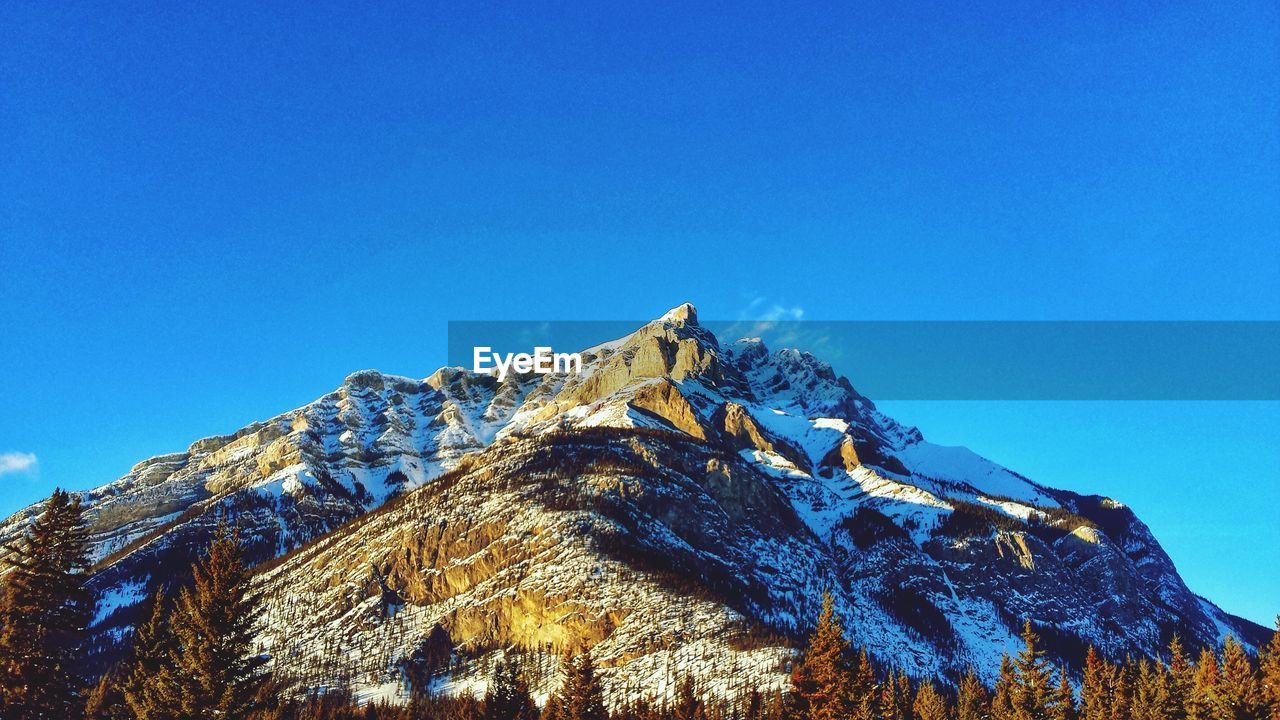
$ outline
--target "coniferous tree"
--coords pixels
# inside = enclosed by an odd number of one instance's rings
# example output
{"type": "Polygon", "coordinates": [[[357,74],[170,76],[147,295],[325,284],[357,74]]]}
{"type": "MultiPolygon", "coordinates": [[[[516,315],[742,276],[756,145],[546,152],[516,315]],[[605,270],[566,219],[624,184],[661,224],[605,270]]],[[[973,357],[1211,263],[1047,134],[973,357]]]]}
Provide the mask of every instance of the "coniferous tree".
{"type": "Polygon", "coordinates": [[[761,714],[761,720],[784,720],[788,717],[787,712],[787,706],[784,700],[784,695],[780,692],[775,692],[766,699],[761,714]]]}
{"type": "Polygon", "coordinates": [[[1261,696],[1266,709],[1264,716],[1268,720],[1280,720],[1280,617],[1276,618],[1276,630],[1267,646],[1263,649],[1260,655],[1260,684],[1261,696]]]}
{"type": "Polygon", "coordinates": [[[1168,683],[1169,699],[1167,710],[1168,720],[1186,720],[1186,707],[1194,679],[1194,668],[1186,654],[1179,636],[1174,635],[1169,645],[1168,683]]]}
{"type": "Polygon", "coordinates": [[[541,720],[564,720],[563,709],[561,693],[552,693],[548,697],[541,714],[541,720]]]}
{"type": "Polygon", "coordinates": [[[1217,698],[1219,679],[1219,672],[1216,657],[1210,649],[1203,648],[1196,663],[1190,694],[1186,706],[1186,720],[1216,720],[1217,698]]]}
{"type": "Polygon", "coordinates": [[[1134,675],[1134,685],[1129,716],[1134,720],[1169,720],[1169,710],[1171,703],[1168,673],[1163,665],[1144,658],[1139,662],[1137,671],[1134,675]]]}
{"type": "Polygon", "coordinates": [[[557,720],[608,720],[608,714],[604,704],[603,689],[595,673],[590,653],[584,650],[571,665],[569,676],[565,683],[555,712],[557,720]]]}
{"type": "Polygon", "coordinates": [[[1111,667],[1109,692],[1110,698],[1109,716],[1110,720],[1130,720],[1132,700],[1133,682],[1131,675],[1132,658],[1111,667]]]}
{"type": "Polygon", "coordinates": [[[1014,663],[1016,681],[1012,689],[1011,697],[1014,720],[1047,720],[1050,700],[1051,684],[1051,676],[1047,662],[1043,657],[1044,653],[1037,647],[1038,637],[1033,631],[1031,623],[1028,619],[1024,624],[1022,636],[1024,646],[1014,663]]]}
{"type": "Polygon", "coordinates": [[[1049,715],[1050,720],[1078,720],[1078,716],[1073,689],[1065,667],[1060,667],[1058,671],[1059,683],[1052,693],[1049,715]]]}
{"type": "Polygon", "coordinates": [[[135,628],[130,656],[124,665],[120,680],[120,694],[132,717],[138,720],[165,720],[178,717],[180,712],[180,700],[174,678],[172,660],[176,647],[169,623],[171,609],[163,590],[159,590],[151,597],[151,607],[147,619],[135,628]]]}
{"type": "MultiPolygon", "coordinates": [[[[262,671],[266,659],[253,653],[254,623],[260,598],[249,590],[250,574],[242,560],[240,547],[228,526],[222,523],[216,532],[205,557],[193,566],[193,584],[180,593],[173,608],[171,624],[174,646],[170,661],[157,678],[149,692],[154,696],[177,702],[180,718],[231,720],[242,720],[260,705],[259,693],[268,679],[262,671]]],[[[157,720],[167,716],[157,713],[157,720]]]]}
{"type": "Polygon", "coordinates": [[[675,705],[672,714],[673,720],[706,720],[705,707],[698,695],[696,685],[692,677],[686,675],[680,681],[677,688],[675,705]]]}
{"type": "Polygon", "coordinates": [[[1016,691],[1017,677],[1013,662],[1005,653],[1001,660],[1001,665],[992,696],[990,714],[992,720],[1015,720],[1015,714],[1014,695],[1016,691]]]}
{"type": "Polygon", "coordinates": [[[900,709],[903,720],[915,720],[914,706],[915,694],[910,679],[907,675],[904,670],[899,669],[897,673],[897,681],[895,684],[895,691],[897,695],[897,699],[896,703],[900,709]]]}
{"type": "Polygon", "coordinates": [[[880,711],[875,670],[867,652],[864,647],[860,652],[853,672],[850,690],[853,720],[877,720],[880,716],[880,711]]]}
{"type": "Polygon", "coordinates": [[[748,693],[743,705],[743,710],[742,714],[743,720],[761,720],[763,712],[763,699],[758,689],[752,688],[748,693]]]}
{"type": "Polygon", "coordinates": [[[8,549],[11,570],[5,578],[0,601],[0,716],[8,720],[62,720],[83,715],[83,679],[78,672],[80,648],[93,612],[93,599],[87,587],[88,569],[87,535],[79,498],[59,489],[54,492],[19,544],[8,549]]]}
{"type": "Polygon", "coordinates": [[[129,712],[120,691],[121,679],[119,668],[112,668],[101,676],[98,681],[87,694],[85,705],[85,720],[135,720],[129,712]]]}
{"type": "Polygon", "coordinates": [[[537,708],[533,701],[519,663],[515,658],[497,661],[484,701],[485,720],[535,720],[538,716],[537,708]]]}
{"type": "Polygon", "coordinates": [[[946,699],[931,682],[926,680],[920,683],[913,704],[914,715],[916,720],[949,720],[950,714],[946,699]]]}
{"type": "Polygon", "coordinates": [[[1235,638],[1228,635],[1223,647],[1217,696],[1215,705],[1217,716],[1222,720],[1256,720],[1261,717],[1262,706],[1257,674],[1249,655],[1235,638]]]}
{"type": "Polygon", "coordinates": [[[851,690],[850,648],[845,638],[840,619],[834,611],[834,601],[830,593],[825,593],[819,621],[810,636],[803,656],[792,672],[791,680],[798,711],[809,720],[847,720],[853,713],[851,690]]]}
{"type": "Polygon", "coordinates": [[[1142,658],[1132,665],[1129,674],[1133,682],[1128,710],[1124,720],[1149,720],[1152,714],[1156,712],[1154,701],[1154,685],[1152,665],[1146,658],[1142,658]]]}
{"type": "Polygon", "coordinates": [[[1110,701],[1108,686],[1108,678],[1111,671],[1107,663],[1092,645],[1087,652],[1083,677],[1079,712],[1081,720],[1109,720],[1110,701]]]}
{"type": "Polygon", "coordinates": [[[881,720],[906,720],[906,710],[902,704],[903,694],[899,688],[897,675],[891,671],[886,674],[885,680],[881,687],[881,720]]]}
{"type": "Polygon", "coordinates": [[[956,720],[987,720],[990,716],[990,699],[986,688],[977,675],[973,667],[969,667],[965,674],[961,678],[958,685],[955,716],[956,720]]]}

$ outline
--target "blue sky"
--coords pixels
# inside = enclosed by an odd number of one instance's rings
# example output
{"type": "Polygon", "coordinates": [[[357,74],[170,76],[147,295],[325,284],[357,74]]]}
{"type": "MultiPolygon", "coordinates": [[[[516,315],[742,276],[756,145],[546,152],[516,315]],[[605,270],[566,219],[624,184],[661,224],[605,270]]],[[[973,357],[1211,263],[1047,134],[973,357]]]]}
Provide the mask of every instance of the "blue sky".
{"type": "MultiPolygon", "coordinates": [[[[0,370],[6,403],[0,434],[0,513],[63,485],[81,489],[116,478],[138,460],[306,402],[365,366],[422,377],[443,361],[447,319],[604,319],[649,317],[689,299],[709,318],[800,314],[807,319],[1280,319],[1280,8],[1264,3],[1088,3],[1056,8],[1019,3],[910,8],[889,4],[483,4],[288,7],[232,2],[196,7],[4,3],[0,16],[0,370]]],[[[963,443],[1048,483],[1118,496],[1147,518],[1195,589],[1262,622],[1280,610],[1280,579],[1258,570],[1280,562],[1274,509],[1280,502],[1275,404],[911,404],[897,413],[940,441],[963,443]]]]}

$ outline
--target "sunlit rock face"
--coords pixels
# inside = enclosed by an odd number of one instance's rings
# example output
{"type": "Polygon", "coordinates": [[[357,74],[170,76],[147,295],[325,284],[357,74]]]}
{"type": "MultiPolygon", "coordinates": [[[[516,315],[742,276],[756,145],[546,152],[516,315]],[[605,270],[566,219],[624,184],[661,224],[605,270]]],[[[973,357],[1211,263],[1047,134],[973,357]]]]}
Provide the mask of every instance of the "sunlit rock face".
{"type": "MultiPolygon", "coordinates": [[[[307,406],[139,464],[121,479],[83,494],[92,530],[96,587],[102,599],[95,623],[103,648],[91,661],[99,666],[121,650],[120,640],[149,590],[182,577],[221,516],[239,526],[266,600],[260,640],[278,668],[314,687],[346,685],[373,694],[402,682],[406,661],[441,647],[471,661],[456,664],[448,689],[473,689],[493,654],[518,648],[554,670],[557,656],[586,648],[595,653],[612,700],[668,691],[671,677],[692,673],[718,692],[783,686],[790,643],[812,623],[824,589],[832,592],[854,642],[920,677],[996,667],[1001,653],[1015,649],[1022,618],[1036,622],[1056,659],[1075,665],[1089,643],[1114,656],[1156,654],[1176,631],[1190,648],[1216,642],[1229,632],[1255,646],[1266,632],[1192,594],[1145,525],[1117,501],[1044,487],[961,448],[936,446],[886,416],[819,358],[749,340],[723,344],[699,324],[694,307],[684,304],[622,339],[584,350],[582,374],[492,376],[444,367],[422,381],[362,370],[307,406]]],[[[38,511],[30,507],[0,525],[0,540],[11,541],[38,511]]],[[[534,681],[554,683],[550,670],[534,681]]]]}

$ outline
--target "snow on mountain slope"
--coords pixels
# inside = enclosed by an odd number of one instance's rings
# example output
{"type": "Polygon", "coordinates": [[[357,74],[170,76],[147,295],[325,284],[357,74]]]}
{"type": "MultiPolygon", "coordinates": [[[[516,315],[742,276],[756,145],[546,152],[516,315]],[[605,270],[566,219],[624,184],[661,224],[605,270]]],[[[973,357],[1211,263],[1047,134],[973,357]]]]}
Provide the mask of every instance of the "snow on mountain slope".
{"type": "Polygon", "coordinates": [[[966,484],[983,493],[1043,507],[1058,507],[1052,496],[1030,481],[962,447],[941,446],[921,440],[897,449],[894,454],[910,471],[911,475],[938,479],[955,484],[966,484]]]}
{"type": "MultiPolygon", "coordinates": [[[[549,656],[586,646],[599,654],[613,698],[666,688],[676,673],[694,672],[719,688],[780,684],[787,643],[812,623],[823,588],[832,590],[855,641],[918,675],[948,674],[968,664],[994,670],[1000,653],[1014,646],[1021,617],[1035,622],[1060,660],[1077,664],[1086,642],[1112,654],[1156,654],[1174,631],[1192,646],[1218,641],[1228,631],[1255,645],[1266,632],[1191,594],[1146,526],[1119,502],[1042,487],[963,448],[937,447],[885,415],[817,357],[748,340],[722,345],[684,304],[626,337],[585,350],[581,375],[481,375],[446,367],[421,381],[362,370],[313,403],[228,435],[197,441],[184,452],[143,461],[122,479],[85,493],[97,564],[93,583],[106,601],[94,625],[106,639],[122,637],[147,589],[181,576],[222,512],[239,524],[269,603],[263,639],[279,667],[315,685],[351,684],[367,694],[384,692],[444,639],[465,662],[452,667],[456,688],[477,681],[486,662],[512,649],[549,656]]],[[[0,525],[0,540],[11,540],[37,512],[30,507],[0,525]]]]}

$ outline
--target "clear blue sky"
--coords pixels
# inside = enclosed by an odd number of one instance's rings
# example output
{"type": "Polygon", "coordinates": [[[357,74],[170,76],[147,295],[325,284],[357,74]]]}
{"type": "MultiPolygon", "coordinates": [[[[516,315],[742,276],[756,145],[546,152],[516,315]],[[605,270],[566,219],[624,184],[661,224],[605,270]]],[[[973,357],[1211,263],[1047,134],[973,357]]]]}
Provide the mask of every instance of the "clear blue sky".
{"type": "MultiPolygon", "coordinates": [[[[447,319],[647,317],[689,299],[708,317],[729,319],[770,312],[813,319],[1280,319],[1280,12],[1273,1],[1232,3],[986,3],[926,8],[844,3],[637,6],[604,4],[309,4],[267,11],[259,2],[188,6],[10,2],[0,8],[0,423],[0,513],[63,485],[82,489],[117,477],[136,461],[309,401],[360,367],[423,377],[443,361],[447,319]]],[[[1280,608],[1278,415],[1274,404],[1042,403],[990,405],[913,403],[896,409],[938,441],[964,443],[1047,483],[1116,495],[1147,517],[1195,589],[1264,623],[1280,608]]]]}

